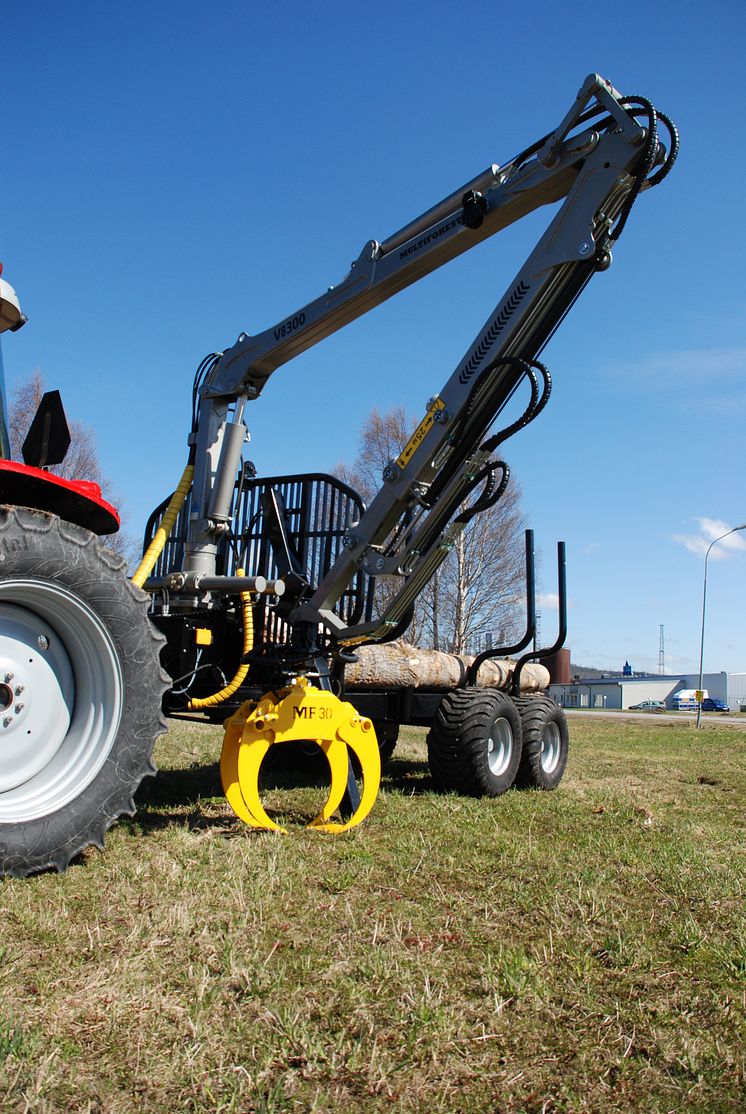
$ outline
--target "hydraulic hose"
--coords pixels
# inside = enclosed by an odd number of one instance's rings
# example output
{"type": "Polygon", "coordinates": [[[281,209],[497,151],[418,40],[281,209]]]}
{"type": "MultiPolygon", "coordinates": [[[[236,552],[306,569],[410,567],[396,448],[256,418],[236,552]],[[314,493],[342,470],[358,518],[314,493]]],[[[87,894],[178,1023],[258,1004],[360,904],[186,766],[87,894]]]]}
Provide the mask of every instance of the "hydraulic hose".
{"type": "Polygon", "coordinates": [[[192,463],[188,463],[177,488],[162,518],[158,528],[132,579],[133,583],[138,587],[142,588],[153,569],[164,547],[166,541],[175,523],[182,506],[190,489],[194,472],[194,467],[192,463]]]}
{"type": "MultiPolygon", "coordinates": [[[[142,588],[160,556],[190,489],[194,472],[194,464],[189,462],[162,518],[159,526],[138,568],[132,578],[132,582],[138,587],[142,588]]],[[[189,710],[197,710],[218,705],[226,700],[238,690],[248,673],[249,664],[240,664],[231,682],[218,692],[208,697],[191,699],[187,706],[189,710]]],[[[243,624],[243,656],[249,653],[253,647],[254,638],[253,615],[250,592],[241,593],[243,624]]],[[[245,570],[241,568],[236,570],[236,576],[245,576],[245,570]]]]}
{"type": "MultiPolygon", "coordinates": [[[[187,709],[191,711],[217,706],[225,701],[239,689],[248,674],[249,664],[240,664],[236,673],[230,683],[217,693],[205,698],[193,698],[188,702],[187,709]]],[[[245,592],[241,594],[243,621],[243,658],[253,649],[254,638],[253,615],[250,592],[245,592]]],[[[236,576],[245,576],[245,570],[241,568],[236,570],[236,576]]]]}

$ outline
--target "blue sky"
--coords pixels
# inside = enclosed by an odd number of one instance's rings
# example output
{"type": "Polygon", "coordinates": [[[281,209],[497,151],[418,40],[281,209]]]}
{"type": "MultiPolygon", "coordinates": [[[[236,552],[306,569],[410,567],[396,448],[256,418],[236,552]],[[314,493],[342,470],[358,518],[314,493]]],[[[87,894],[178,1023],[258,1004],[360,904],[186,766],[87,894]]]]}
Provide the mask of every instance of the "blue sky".
{"type": "MultiPolygon", "coordinates": [[[[664,184],[639,198],[607,273],[596,277],[544,353],[556,387],[546,412],[506,447],[526,515],[544,555],[543,641],[553,639],[554,541],[568,541],[569,639],[574,661],[606,667],[657,668],[660,624],[664,624],[668,671],[693,670],[698,664],[704,549],[717,533],[746,521],[744,466],[746,338],[743,279],[745,154],[740,131],[746,100],[743,59],[746,13],[742,0],[619,5],[470,3],[282,4],[163,2],[109,4],[6,0],[0,32],[4,118],[0,199],[0,257],[30,319],[25,329],[4,339],[5,372],[11,388],[36,368],[62,393],[69,414],[95,428],[102,463],[138,534],[150,510],[176,484],[185,459],[192,377],[201,356],[276,323],[340,279],[367,239],[385,237],[490,164],[505,161],[560,122],[587,73],[598,70],[626,94],[644,94],[677,121],[683,142],[678,164],[664,184]]],[[[442,386],[547,224],[541,213],[495,237],[278,371],[248,415],[252,457],[261,473],[327,469],[355,454],[361,425],[372,406],[403,404],[415,415],[442,386]]],[[[705,670],[746,671],[746,531],[713,548],[709,566],[705,670]]]]}

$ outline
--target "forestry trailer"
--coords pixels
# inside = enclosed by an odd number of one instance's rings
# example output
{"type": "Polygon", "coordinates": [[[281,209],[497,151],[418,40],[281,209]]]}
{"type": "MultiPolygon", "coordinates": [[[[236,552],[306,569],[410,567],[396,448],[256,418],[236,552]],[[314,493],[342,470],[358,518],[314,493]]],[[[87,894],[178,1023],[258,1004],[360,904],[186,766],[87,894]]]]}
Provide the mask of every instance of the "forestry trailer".
{"type": "MultiPolygon", "coordinates": [[[[278,829],[260,801],[258,772],[273,744],[315,742],[327,756],[331,778],[329,797],[312,827],[339,832],[358,825],[376,801],[381,755],[393,746],[399,722],[430,723],[428,750],[432,778],[439,788],[496,796],[515,783],[550,789],[560,782],[567,756],[567,729],[562,710],[545,696],[520,693],[521,658],[508,691],[476,686],[481,660],[527,648],[535,633],[531,544],[527,544],[528,616],[526,636],[519,644],[480,655],[458,688],[448,692],[345,691],[345,669],[361,646],[397,639],[407,628],[415,602],[472,517],[492,507],[505,491],[509,468],[494,452],[542,411],[550,394],[550,374],[537,358],[591,277],[610,266],[613,250],[639,194],[664,179],[677,156],[675,126],[644,97],[622,97],[604,78],[591,74],[558,127],[502,166],[493,165],[383,241],[369,240],[341,282],[264,332],[240,335],[232,347],[203,359],[195,375],[187,466],[174,494],[156,510],[147,528],[143,559],[133,578],[100,539],[118,529],[118,515],[92,483],[62,480],[47,470],[65,454],[66,428],[57,395],[46,396],[24,444],[24,464],[11,461],[4,417],[0,424],[0,753],[0,873],[17,876],[66,865],[91,843],[101,848],[105,832],[120,815],[134,812],[133,797],[143,777],[154,772],[151,754],[168,712],[200,712],[226,720],[221,765],[223,787],[234,812],[253,828],[278,829]],[[323,474],[260,478],[244,456],[247,411],[278,367],[433,270],[545,204],[554,206],[548,226],[452,375],[429,401],[415,433],[383,470],[382,486],[367,508],[350,486],[323,474]],[[520,418],[494,433],[494,422],[523,383],[529,399],[520,418]],[[388,591],[376,594],[376,580],[384,576],[388,591]]],[[[25,321],[13,288],[0,279],[0,331],[18,329],[25,321]]],[[[564,598],[563,552],[560,548],[560,590],[564,598]]],[[[564,638],[564,600],[558,642],[564,638]]]]}

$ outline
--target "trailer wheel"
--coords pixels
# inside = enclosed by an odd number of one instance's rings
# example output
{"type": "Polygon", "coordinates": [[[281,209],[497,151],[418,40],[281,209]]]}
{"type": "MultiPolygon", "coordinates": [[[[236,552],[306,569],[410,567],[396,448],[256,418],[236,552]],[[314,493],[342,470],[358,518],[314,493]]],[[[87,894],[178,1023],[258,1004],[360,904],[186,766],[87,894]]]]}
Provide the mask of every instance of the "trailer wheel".
{"type": "Polygon", "coordinates": [[[516,783],[522,787],[532,787],[544,790],[553,790],[559,785],[566,767],[569,750],[569,735],[566,717],[562,708],[553,700],[545,696],[528,694],[515,697],[514,701],[521,717],[523,744],[523,751],[516,783]]]}
{"type": "Polygon", "coordinates": [[[440,704],[428,736],[428,760],[433,780],[439,788],[476,796],[497,796],[507,791],[513,784],[520,764],[522,743],[521,720],[515,705],[508,695],[497,690],[475,689],[461,689],[448,694],[440,704]]]}
{"type": "Polygon", "coordinates": [[[374,728],[378,742],[381,762],[385,763],[389,761],[393,755],[397,744],[399,733],[399,724],[391,721],[378,720],[374,722],[374,728]]]}
{"type": "Polygon", "coordinates": [[[74,856],[91,844],[102,847],[105,832],[120,815],[134,813],[133,796],[143,777],[156,771],[150,760],[154,741],[165,729],[160,703],[168,680],[158,661],[163,638],[150,624],[146,615],[147,597],[126,578],[124,560],[104,548],[93,534],[51,515],[22,508],[0,507],[0,875],[21,876],[49,868],[63,871],[74,856]]]}

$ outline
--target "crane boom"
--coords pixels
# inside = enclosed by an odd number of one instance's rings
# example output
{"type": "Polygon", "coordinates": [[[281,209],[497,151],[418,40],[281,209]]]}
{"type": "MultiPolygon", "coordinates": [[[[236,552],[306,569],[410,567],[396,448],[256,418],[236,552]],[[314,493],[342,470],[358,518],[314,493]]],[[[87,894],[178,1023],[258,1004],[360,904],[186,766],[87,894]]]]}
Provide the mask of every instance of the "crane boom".
{"type": "Polygon", "coordinates": [[[292,622],[323,623],[334,639],[343,644],[384,640],[403,627],[408,611],[472,515],[494,502],[498,471],[507,467],[490,456],[504,436],[483,439],[522,381],[532,382],[532,399],[524,419],[508,432],[533,419],[549,397],[550,379],[537,357],[593,274],[611,264],[611,249],[640,190],[660,179],[676,157],[676,134],[665,116],[672,140],[667,150],[657,134],[658,113],[644,98],[624,98],[598,74],[589,75],[559,127],[503,166],[494,164],[388,238],[368,241],[342,281],[274,326],[252,337],[242,332],[235,345],[216,358],[200,390],[199,418],[192,442],[196,445],[192,518],[184,568],[193,575],[212,575],[220,530],[227,529],[235,475],[245,434],[244,403],[258,397],[275,369],[430,272],[538,208],[561,201],[545,231],[443,388],[432,399],[414,437],[384,472],[383,485],[355,527],[346,534],[344,549],[312,594],[287,595],[283,602],[292,622]],[[401,585],[381,615],[347,627],[335,612],[335,606],[356,572],[401,577],[401,585]],[[483,481],[483,494],[465,511],[464,502],[483,481]]]}

